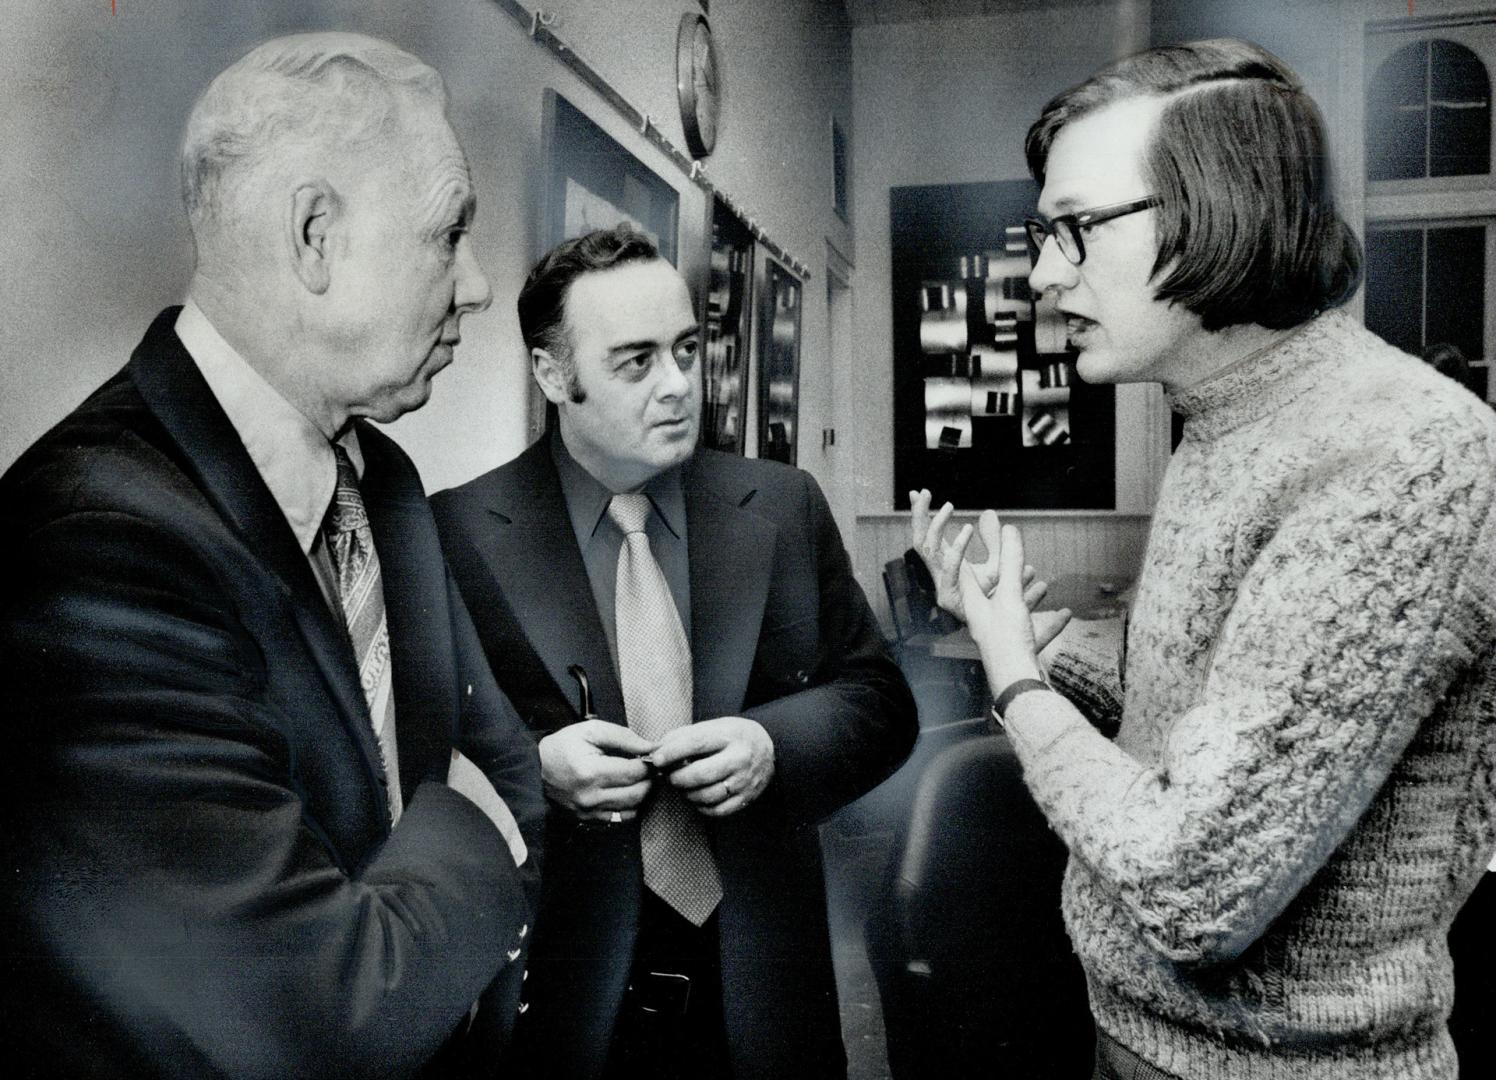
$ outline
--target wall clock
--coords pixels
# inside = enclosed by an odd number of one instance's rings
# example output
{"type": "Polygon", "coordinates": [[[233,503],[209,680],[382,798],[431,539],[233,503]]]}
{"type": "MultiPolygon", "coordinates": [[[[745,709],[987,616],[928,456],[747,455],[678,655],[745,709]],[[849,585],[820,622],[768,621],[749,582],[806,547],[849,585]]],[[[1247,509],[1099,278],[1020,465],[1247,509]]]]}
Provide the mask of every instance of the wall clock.
{"type": "Polygon", "coordinates": [[[691,156],[699,160],[712,154],[716,141],[720,103],[720,85],[718,68],[710,26],[700,14],[688,13],[681,17],[677,38],[677,92],[685,139],[691,156]]]}

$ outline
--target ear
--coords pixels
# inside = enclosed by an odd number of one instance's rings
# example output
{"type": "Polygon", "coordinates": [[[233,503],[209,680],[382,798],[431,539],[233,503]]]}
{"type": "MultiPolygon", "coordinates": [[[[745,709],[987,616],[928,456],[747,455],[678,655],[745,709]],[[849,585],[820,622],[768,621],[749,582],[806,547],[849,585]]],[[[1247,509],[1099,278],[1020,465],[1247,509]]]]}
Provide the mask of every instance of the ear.
{"type": "Polygon", "coordinates": [[[536,347],[531,350],[532,370],[535,380],[547,399],[559,407],[570,402],[568,372],[547,349],[536,347]]]}
{"type": "Polygon", "coordinates": [[[319,180],[301,184],[292,194],[290,230],[289,237],[293,271],[308,291],[321,296],[330,286],[331,229],[341,214],[342,201],[327,181],[319,180]]]}

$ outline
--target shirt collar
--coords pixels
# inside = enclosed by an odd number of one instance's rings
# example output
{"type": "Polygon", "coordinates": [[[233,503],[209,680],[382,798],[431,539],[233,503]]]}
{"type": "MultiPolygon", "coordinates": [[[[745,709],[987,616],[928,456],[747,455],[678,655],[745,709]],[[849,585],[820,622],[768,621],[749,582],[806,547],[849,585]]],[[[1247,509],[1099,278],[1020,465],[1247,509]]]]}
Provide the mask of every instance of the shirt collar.
{"type": "MultiPolygon", "coordinates": [[[[568,451],[558,429],[550,433],[550,452],[557,469],[564,498],[579,545],[585,547],[595,535],[604,518],[613,493],[579,464],[568,451]]],[[[656,475],[640,489],[649,497],[656,514],[673,536],[680,538],[685,535],[685,505],[680,466],[656,475]]]]}
{"type": "MultiPolygon", "coordinates": [[[[336,465],[332,446],[315,425],[262,377],[219,333],[191,298],[187,299],[174,329],[231,423],[305,553],[309,554],[316,542],[336,485],[336,465]]],[[[346,449],[358,475],[362,476],[364,463],[355,432],[351,429],[337,442],[346,449]]]]}

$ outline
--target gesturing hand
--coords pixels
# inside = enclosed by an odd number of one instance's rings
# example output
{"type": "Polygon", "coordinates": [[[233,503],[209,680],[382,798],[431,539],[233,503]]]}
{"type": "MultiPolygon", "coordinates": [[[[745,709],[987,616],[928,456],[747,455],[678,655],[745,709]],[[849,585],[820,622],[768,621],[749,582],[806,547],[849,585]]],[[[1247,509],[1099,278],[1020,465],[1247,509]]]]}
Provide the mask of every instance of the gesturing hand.
{"type": "Polygon", "coordinates": [[[668,780],[706,816],[725,817],[743,809],[760,795],[774,775],[774,746],[771,738],[760,724],[746,717],[728,716],[698,722],[677,728],[666,734],[649,758],[652,764],[669,773],[668,780]]]}
{"type": "Polygon", "coordinates": [[[1051,611],[1032,611],[1033,632],[1036,650],[1041,653],[1057,638],[1072,618],[1071,610],[1067,608],[1051,611]]]}
{"type": "MultiPolygon", "coordinates": [[[[976,533],[980,536],[985,553],[983,561],[977,564],[965,558],[974,532],[970,524],[964,525],[951,541],[944,538],[945,529],[954,508],[948,501],[932,519],[929,513],[932,498],[928,489],[910,492],[913,546],[929,570],[936,586],[936,601],[943,609],[965,620],[959,576],[963,564],[973,569],[985,594],[991,591],[998,578],[998,554],[1001,544],[1000,522],[994,510],[984,511],[979,517],[976,533]]],[[[1048,590],[1048,582],[1037,580],[1033,566],[1024,565],[1020,579],[1025,603],[1031,612],[1042,601],[1048,590]]],[[[1044,618],[1045,636],[1040,648],[1059,633],[1070,616],[1066,612],[1063,619],[1044,618]]]]}
{"type": "Polygon", "coordinates": [[[963,525],[953,540],[946,540],[943,533],[954,510],[953,504],[947,501],[932,518],[930,512],[932,497],[928,488],[910,492],[912,544],[929,570],[936,586],[936,601],[939,606],[959,618],[963,618],[961,594],[958,582],[958,573],[973,532],[971,524],[963,525]]]}
{"type": "Polygon", "coordinates": [[[624,726],[596,718],[569,725],[541,739],[539,746],[543,782],[547,796],[582,820],[612,822],[632,819],[651,787],[647,768],[641,758],[655,749],[655,745],[624,726]]]}
{"type": "MultiPolygon", "coordinates": [[[[1041,677],[1037,654],[1040,647],[1030,607],[1025,597],[1023,544],[1019,530],[1012,526],[997,526],[995,513],[993,523],[999,537],[995,553],[989,548],[989,563],[997,563],[996,586],[988,590],[976,567],[964,563],[960,575],[960,586],[969,629],[981,652],[991,685],[996,691],[1018,679],[1041,677]]],[[[1057,626],[1045,625],[1046,642],[1057,634],[1069,617],[1067,612],[1060,612],[1057,626]]]]}

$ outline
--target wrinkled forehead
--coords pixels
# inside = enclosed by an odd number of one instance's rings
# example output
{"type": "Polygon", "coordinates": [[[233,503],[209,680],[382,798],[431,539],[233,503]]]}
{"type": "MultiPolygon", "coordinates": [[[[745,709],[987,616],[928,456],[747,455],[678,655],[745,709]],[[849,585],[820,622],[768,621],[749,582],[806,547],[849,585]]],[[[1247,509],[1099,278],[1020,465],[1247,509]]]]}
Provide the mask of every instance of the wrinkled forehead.
{"type": "Polygon", "coordinates": [[[1055,136],[1045,166],[1045,182],[1038,204],[1039,212],[1049,217],[1123,202],[1150,194],[1144,175],[1144,152],[1167,100],[1159,97],[1139,97],[1112,103],[1067,123],[1055,136]]]}
{"type": "Polygon", "coordinates": [[[374,152],[396,167],[410,188],[412,195],[434,215],[439,216],[453,205],[461,207],[469,217],[475,208],[475,195],[468,162],[460,144],[443,112],[431,103],[421,102],[403,110],[386,143],[374,152]]]}

